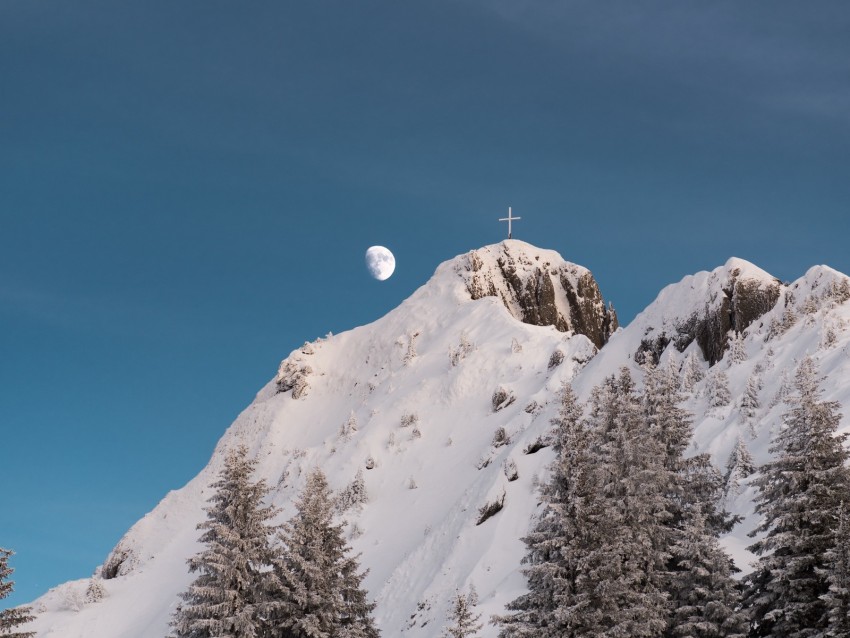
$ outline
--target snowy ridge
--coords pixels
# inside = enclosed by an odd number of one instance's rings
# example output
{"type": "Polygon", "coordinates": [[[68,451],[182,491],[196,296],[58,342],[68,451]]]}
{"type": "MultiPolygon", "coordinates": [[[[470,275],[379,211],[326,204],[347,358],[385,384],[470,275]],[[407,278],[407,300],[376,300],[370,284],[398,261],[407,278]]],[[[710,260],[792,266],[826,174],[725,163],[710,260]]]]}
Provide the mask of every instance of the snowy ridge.
{"type": "MultiPolygon", "coordinates": [[[[731,260],[711,273],[699,273],[667,288],[631,325],[616,332],[600,351],[587,335],[519,321],[527,309],[511,296],[518,290],[538,289],[542,273],[557,273],[550,281],[568,280],[576,291],[589,271],[564,261],[558,254],[513,241],[464,254],[441,265],[432,278],[396,309],[371,324],[304,345],[283,361],[279,375],[267,384],[223,436],[208,466],[184,488],[168,494],[153,511],[131,528],[95,576],[107,594],[99,601],[85,600],[92,578],[64,584],[35,601],[37,635],[67,638],[163,637],[180,593],[191,580],[184,561],[199,550],[197,524],[227,449],[246,444],[285,519],[293,513],[292,503],[310,467],[321,466],[334,490],[342,490],[362,470],[370,500],[345,513],[352,544],[370,572],[364,584],[378,604],[375,617],[384,636],[438,637],[455,588],[477,587],[483,617],[502,612],[505,604],[526,589],[519,563],[525,551],[522,542],[538,506],[536,483],[553,457],[550,448],[527,454],[548,431],[558,388],[569,379],[584,398],[594,385],[626,364],[640,377],[636,356],[648,336],[674,335],[695,313],[700,316],[734,302],[739,282],[747,282],[740,297],[756,289],[775,302],[747,326],[734,352],[709,368],[695,336],[679,353],[674,337],[664,344],[660,361],[680,365],[694,352],[704,379],[695,382],[686,406],[695,413],[694,451],[710,451],[721,468],[739,436],[761,463],[784,406],[772,403],[782,387],[782,373],[807,353],[815,356],[829,379],[824,396],[850,409],[850,309],[847,277],[820,265],[788,287],[743,260],[731,260]],[[719,371],[727,373],[731,399],[728,406],[709,407],[708,384],[719,371]],[[743,418],[740,401],[753,374],[761,377],[760,406],[752,418],[743,418]],[[505,494],[504,510],[477,526],[480,508],[505,494]],[[496,293],[473,298],[469,285],[477,279],[484,286],[492,282],[496,293]],[[505,274],[505,254],[521,286],[511,285],[505,274]],[[510,481],[505,463],[515,463],[519,477],[510,481]]],[[[746,567],[746,533],[752,529],[751,489],[746,478],[729,497],[729,506],[749,518],[725,540],[742,567],[746,567]]],[[[559,316],[576,319],[567,288],[553,286],[559,316]]],[[[498,629],[486,625],[480,635],[493,638],[498,629]]]]}
{"type": "MultiPolygon", "coordinates": [[[[688,358],[694,356],[704,377],[694,385],[684,406],[693,414],[694,436],[691,447],[692,453],[709,452],[716,466],[723,471],[738,439],[742,440],[758,465],[768,460],[772,436],[776,434],[787,406],[781,399],[792,383],[798,363],[807,355],[815,359],[824,378],[824,399],[840,402],[843,415],[840,431],[850,431],[850,282],[845,275],[826,266],[811,267],[804,276],[788,285],[783,285],[770,275],[743,260],[733,259],[714,271],[697,273],[663,289],[657,299],[626,328],[614,335],[610,342],[576,379],[574,387],[585,400],[594,386],[623,366],[627,366],[640,384],[641,374],[638,354],[647,335],[668,334],[686,318],[699,311],[702,304],[718,303],[720,286],[729,274],[738,270],[759,283],[762,291],[778,286],[779,295],[773,308],[753,321],[741,334],[738,359],[726,352],[724,357],[711,368],[704,359],[699,345],[694,339],[680,353],[673,340],[666,345],[660,357],[660,363],[684,370],[688,358]],[[730,398],[728,405],[711,407],[710,386],[719,373],[727,375],[730,398]],[[742,403],[751,378],[756,381],[758,405],[748,417],[742,403]]],[[[746,572],[754,556],[744,549],[754,541],[746,535],[756,526],[752,502],[755,492],[747,478],[727,496],[726,507],[745,518],[723,541],[740,568],[746,572]]]]}

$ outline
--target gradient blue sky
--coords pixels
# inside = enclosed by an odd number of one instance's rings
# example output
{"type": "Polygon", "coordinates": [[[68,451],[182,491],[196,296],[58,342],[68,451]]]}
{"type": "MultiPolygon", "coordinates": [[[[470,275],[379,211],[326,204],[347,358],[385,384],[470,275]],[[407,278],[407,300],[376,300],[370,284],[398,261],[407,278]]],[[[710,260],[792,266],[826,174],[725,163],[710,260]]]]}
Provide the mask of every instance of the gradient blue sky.
{"type": "Polygon", "coordinates": [[[0,441],[3,469],[0,544],[17,550],[14,603],[30,600],[53,585],[90,574],[128,527],[202,468],[223,431],[275,371],[280,360],[305,340],[372,321],[405,299],[444,259],[503,238],[506,229],[496,221],[510,204],[521,217],[514,235],[591,268],[625,324],[666,284],[739,255],[783,279],[793,279],[818,262],[850,273],[850,8],[845,0],[800,2],[786,0],[693,2],[462,0],[328,2],[185,0],[1,0],[0,5],[0,441]],[[397,273],[383,284],[367,278],[362,253],[371,244],[388,245],[398,257],[397,273]]]}

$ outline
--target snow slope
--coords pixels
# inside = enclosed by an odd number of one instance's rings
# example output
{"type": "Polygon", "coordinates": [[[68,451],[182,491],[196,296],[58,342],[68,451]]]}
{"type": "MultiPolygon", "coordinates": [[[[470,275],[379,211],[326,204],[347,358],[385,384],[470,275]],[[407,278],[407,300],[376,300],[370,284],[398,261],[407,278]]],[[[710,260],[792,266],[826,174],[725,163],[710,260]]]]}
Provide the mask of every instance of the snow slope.
{"type": "MultiPolygon", "coordinates": [[[[592,315],[611,324],[600,298],[588,288],[589,272],[557,255],[514,240],[462,255],[441,265],[431,279],[397,308],[374,323],[302,346],[283,361],[278,376],[267,384],[223,436],[208,466],[184,488],[168,494],[154,510],[132,527],[92,578],[60,585],[35,601],[37,635],[67,638],[160,638],[167,634],[169,617],[190,580],[184,561],[199,550],[196,527],[227,449],[245,443],[259,462],[258,473],[274,488],[272,498],[287,518],[309,467],[321,466],[334,489],[343,489],[362,468],[370,502],[345,514],[352,544],[370,571],[364,583],[377,603],[376,618],[384,636],[435,637],[440,633],[454,588],[474,584],[480,596],[480,610],[487,619],[525,589],[519,569],[524,547],[521,542],[538,507],[535,485],[553,456],[548,447],[529,455],[523,451],[547,432],[560,385],[570,379],[584,397],[595,383],[626,365],[638,370],[636,354],[663,333],[671,336],[691,319],[735,307],[736,281],[751,281],[742,291],[777,289],[775,306],[747,326],[744,344],[748,358],[733,365],[722,359],[708,373],[727,371],[735,405],[708,409],[703,380],[688,403],[696,415],[693,449],[710,451],[721,466],[738,436],[743,436],[758,463],[764,460],[782,405],[769,406],[782,384],[782,376],[806,353],[815,355],[829,376],[826,397],[850,405],[848,361],[850,306],[842,300],[846,277],[826,267],[816,267],[787,287],[749,263],[734,259],[711,273],[699,273],[667,288],[629,327],[616,331],[600,351],[588,335],[578,333],[577,308],[594,308],[592,315]],[[552,275],[559,326],[521,323],[545,273],[552,275]],[[748,379],[758,367],[763,384],[758,418],[746,424],[736,406],[748,379]],[[504,510],[477,526],[478,509],[505,494],[504,510]],[[576,276],[571,303],[560,273],[576,276]],[[95,580],[106,593],[99,601],[85,594],[95,580]],[[486,297],[470,293],[475,277],[489,288],[486,297]],[[519,479],[510,482],[504,467],[509,459],[517,465],[519,479]],[[510,261],[519,289],[505,278],[505,257],[510,261]],[[533,291],[520,304],[516,290],[533,291]],[[798,318],[792,326],[787,308],[793,308],[798,318]]],[[[725,540],[740,562],[746,562],[746,532],[754,526],[749,519],[725,540]]],[[[671,338],[660,357],[680,361],[700,343],[671,338]]],[[[751,493],[745,484],[739,494],[730,495],[730,507],[749,516],[751,493]]],[[[486,626],[481,636],[496,636],[496,627],[486,626]]]]}

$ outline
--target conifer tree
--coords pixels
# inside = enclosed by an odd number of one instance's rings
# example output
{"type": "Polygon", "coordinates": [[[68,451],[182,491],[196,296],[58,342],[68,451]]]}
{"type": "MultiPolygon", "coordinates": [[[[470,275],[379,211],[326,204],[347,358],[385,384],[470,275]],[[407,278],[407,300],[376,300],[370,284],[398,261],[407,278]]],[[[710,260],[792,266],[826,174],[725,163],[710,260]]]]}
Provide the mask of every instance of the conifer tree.
{"type": "Polygon", "coordinates": [[[582,618],[570,615],[570,608],[584,604],[588,594],[578,591],[577,583],[581,553],[593,544],[592,534],[584,534],[596,492],[588,456],[588,434],[581,420],[582,410],[570,385],[565,383],[561,390],[558,416],[552,420],[554,445],[557,457],[551,468],[551,479],[540,488],[544,508],[533,530],[523,540],[527,548],[523,572],[527,579],[529,591],[508,604],[507,608],[514,613],[492,619],[502,627],[499,636],[505,638],[552,638],[576,635],[582,618]],[[567,608],[563,613],[555,614],[559,607],[567,608]]]}
{"type": "Polygon", "coordinates": [[[368,501],[368,495],[362,470],[362,468],[358,468],[354,480],[339,493],[335,500],[336,508],[338,513],[343,513],[353,508],[360,508],[360,506],[368,501]]]}
{"type": "MultiPolygon", "coordinates": [[[[19,632],[15,629],[35,619],[29,607],[18,607],[0,611],[0,636],[8,638],[31,638],[36,635],[31,632],[19,632]]],[[[8,565],[8,558],[14,554],[11,550],[0,548],[0,601],[12,593],[14,584],[9,577],[15,570],[8,565]]]]}
{"type": "Polygon", "coordinates": [[[668,629],[665,635],[675,638],[746,638],[748,627],[747,617],[740,608],[740,594],[732,575],[734,569],[731,559],[720,547],[716,536],[707,525],[698,506],[688,517],[687,522],[672,549],[676,569],[673,573],[671,613],[668,629]]]}
{"type": "Polygon", "coordinates": [[[751,455],[745,443],[741,437],[737,437],[736,444],[732,451],[726,464],[726,473],[724,477],[725,491],[727,495],[736,495],[740,493],[740,482],[755,473],[755,465],[751,455]]]}
{"type": "Polygon", "coordinates": [[[747,360],[747,356],[744,341],[740,332],[732,331],[728,339],[728,361],[730,366],[747,360]]]}
{"type": "Polygon", "coordinates": [[[692,392],[696,384],[704,378],[704,374],[701,368],[695,351],[691,351],[685,360],[683,365],[681,385],[682,390],[686,392],[692,392]]]}
{"type": "Polygon", "coordinates": [[[279,536],[282,548],[274,560],[273,579],[263,611],[269,627],[267,635],[271,638],[376,638],[380,635],[371,616],[376,604],[369,601],[361,583],[366,574],[359,571],[358,556],[350,556],[350,549],[343,537],[343,524],[334,524],[334,501],[324,473],[317,468],[309,473],[305,487],[296,504],[296,515],[282,526],[279,536]]]}
{"type": "Polygon", "coordinates": [[[747,385],[740,404],[741,410],[741,414],[748,423],[752,423],[753,419],[757,416],[757,411],[760,407],[759,393],[761,389],[761,383],[760,378],[754,374],[748,378],[747,385]]]}
{"type": "Polygon", "coordinates": [[[847,437],[836,435],[840,417],[837,403],[821,400],[820,382],[814,362],[808,357],[801,362],[796,374],[794,403],[784,417],[785,428],[778,433],[771,450],[777,457],[760,468],[761,474],[754,482],[759,491],[755,511],[762,516],[762,523],[750,534],[765,533],[764,537],[749,548],[760,556],[755,571],[748,577],[745,601],[753,616],[752,635],[789,638],[818,636],[829,629],[830,616],[827,598],[830,587],[829,568],[836,563],[836,531],[846,503],[850,502],[850,473],[845,465],[850,456],[843,445],[847,437]]]}
{"type": "Polygon", "coordinates": [[[719,370],[709,377],[708,390],[709,403],[710,407],[720,407],[728,405],[731,401],[731,396],[728,384],[728,378],[725,372],[719,370]]]}
{"type": "Polygon", "coordinates": [[[666,537],[666,545],[658,549],[669,554],[662,576],[663,589],[669,597],[668,606],[670,614],[664,637],[711,638],[725,636],[742,636],[746,629],[745,617],[737,610],[739,596],[732,574],[733,568],[731,560],[718,545],[718,534],[730,529],[733,522],[720,507],[721,478],[706,454],[685,459],[685,451],[692,437],[691,415],[680,407],[679,380],[673,368],[656,368],[644,365],[644,410],[645,426],[663,446],[664,452],[662,467],[656,470],[658,479],[657,487],[666,497],[664,507],[668,515],[662,530],[666,537]]]}
{"type": "Polygon", "coordinates": [[[567,619],[575,626],[574,632],[554,635],[655,637],[660,635],[667,623],[667,607],[664,580],[670,539],[666,525],[672,516],[668,492],[662,481],[668,476],[663,464],[666,452],[655,428],[647,427],[644,417],[644,406],[628,371],[624,368],[618,378],[610,378],[592,396],[589,416],[592,427],[587,466],[591,468],[592,486],[598,495],[578,522],[581,526],[579,538],[587,538],[577,551],[576,596],[557,611],[556,617],[567,619]]]}
{"type": "Polygon", "coordinates": [[[773,407],[787,401],[788,397],[792,394],[793,388],[793,381],[789,377],[787,370],[783,370],[781,376],[781,381],[776,394],[771,403],[771,407],[773,407]]]}
{"type": "Polygon", "coordinates": [[[255,461],[248,459],[246,447],[240,446],[228,455],[218,480],[211,485],[217,491],[208,501],[212,504],[206,508],[207,519],[197,526],[203,533],[200,539],[206,548],[188,561],[190,571],[200,574],[181,597],[184,601],[178,608],[171,623],[177,638],[212,638],[222,636],[230,638],[254,638],[262,635],[260,609],[263,602],[263,589],[272,555],[269,539],[271,531],[269,521],[276,513],[275,508],[263,505],[263,500],[269,491],[263,480],[251,482],[255,461]]]}
{"type": "Polygon", "coordinates": [[[474,609],[478,602],[477,593],[472,585],[466,594],[457,590],[452,600],[449,619],[451,624],[444,629],[442,638],[470,638],[477,635],[482,627],[480,622],[481,614],[475,614],[474,609]]]}
{"type": "Polygon", "coordinates": [[[825,553],[825,566],[822,572],[828,583],[828,592],[822,596],[827,608],[827,629],[823,635],[827,638],[838,638],[850,636],[850,513],[847,509],[847,503],[841,502],[839,517],[836,529],[834,545],[825,553]]]}

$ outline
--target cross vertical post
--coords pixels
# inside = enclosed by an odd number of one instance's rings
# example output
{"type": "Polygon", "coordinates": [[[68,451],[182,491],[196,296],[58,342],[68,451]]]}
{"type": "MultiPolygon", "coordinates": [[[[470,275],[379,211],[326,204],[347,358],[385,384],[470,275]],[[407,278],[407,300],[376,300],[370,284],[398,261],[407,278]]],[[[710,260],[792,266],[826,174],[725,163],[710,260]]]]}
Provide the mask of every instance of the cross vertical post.
{"type": "Polygon", "coordinates": [[[512,239],[512,221],[521,219],[521,217],[512,217],[512,209],[513,208],[509,207],[508,212],[508,217],[504,218],[500,218],[499,221],[508,221],[508,239],[512,239]]]}

